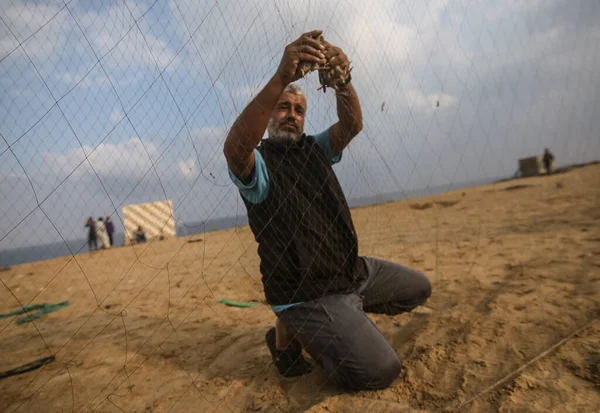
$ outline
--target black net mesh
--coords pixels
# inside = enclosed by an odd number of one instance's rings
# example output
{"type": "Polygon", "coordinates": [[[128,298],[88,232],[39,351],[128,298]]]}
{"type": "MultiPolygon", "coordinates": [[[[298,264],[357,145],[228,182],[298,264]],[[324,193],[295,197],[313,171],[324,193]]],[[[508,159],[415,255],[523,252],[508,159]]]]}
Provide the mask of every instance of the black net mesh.
{"type": "MultiPolygon", "coordinates": [[[[597,403],[598,359],[592,350],[554,360],[562,366],[498,381],[597,315],[598,284],[591,274],[598,264],[597,166],[585,167],[578,176],[560,175],[501,184],[496,181],[529,173],[523,160],[533,157],[534,175],[544,174],[539,159],[548,147],[556,157],[555,171],[596,160],[600,155],[598,91],[600,5],[592,1],[362,1],[103,1],[7,1],[0,6],[0,291],[1,304],[0,405],[2,411],[155,411],[304,411],[321,402],[324,411],[390,411],[405,406],[424,411],[464,405],[462,411],[529,408],[531,400],[540,400],[539,411],[583,411],[597,403]],[[275,73],[285,47],[304,32],[318,28],[347,54],[352,66],[352,82],[360,99],[364,125],[333,169],[352,212],[360,255],[398,263],[425,275],[435,291],[427,303],[409,314],[372,317],[410,373],[385,391],[336,402],[324,400],[338,391],[328,379],[345,369],[353,356],[346,350],[334,368],[315,366],[311,374],[281,385],[264,339],[275,318],[263,291],[257,244],[248,224],[247,208],[229,173],[222,147],[234,120],[275,73]],[[558,389],[551,372],[562,368],[577,379],[558,389]],[[112,247],[104,250],[107,214],[115,227],[112,247]],[[491,385],[498,385],[487,398],[471,399],[491,385]],[[94,243],[88,242],[88,218],[93,220],[94,243]],[[582,398],[573,398],[567,387],[582,390],[582,398]],[[138,240],[138,226],[147,236],[138,240]]],[[[296,262],[300,274],[331,273],[327,265],[346,243],[317,244],[340,236],[340,226],[309,227],[322,211],[310,207],[323,201],[324,178],[308,163],[302,173],[315,183],[315,193],[289,192],[282,217],[296,217],[272,236],[281,246],[300,240],[311,262],[296,262]]],[[[338,120],[335,91],[322,92],[316,72],[298,81],[308,103],[304,132],[312,136],[324,131],[338,120]]],[[[403,284],[392,280],[372,291],[367,309],[383,308],[378,301],[393,301],[403,284]]],[[[333,320],[342,337],[356,325],[333,320]]],[[[315,341],[310,357],[326,354],[325,347],[315,341]]],[[[332,284],[324,279],[314,294],[321,296],[332,284]]],[[[372,376],[385,375],[378,367],[372,376]]]]}

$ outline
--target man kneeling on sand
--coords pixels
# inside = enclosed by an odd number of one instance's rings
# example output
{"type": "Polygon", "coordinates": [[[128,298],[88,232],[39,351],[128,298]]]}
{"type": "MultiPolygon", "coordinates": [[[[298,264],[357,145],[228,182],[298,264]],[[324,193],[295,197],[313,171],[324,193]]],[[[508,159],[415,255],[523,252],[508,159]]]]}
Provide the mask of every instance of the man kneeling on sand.
{"type": "Polygon", "coordinates": [[[276,315],[276,326],[267,332],[266,341],[280,374],[290,378],[308,373],[312,368],[302,355],[303,348],[324,368],[329,378],[349,389],[380,389],[389,386],[400,374],[402,364],[397,354],[364,312],[394,315],[410,311],[425,302],[431,294],[431,284],[423,274],[398,264],[371,257],[359,256],[357,236],[346,199],[331,165],[341,161],[343,151],[362,128],[362,115],[358,96],[350,81],[335,91],[338,121],[320,133],[310,136],[303,132],[308,103],[300,88],[292,83],[303,76],[298,67],[300,62],[349,66],[348,58],[342,50],[328,43],[322,45],[313,38],[322,31],[305,34],[286,47],[276,73],[236,119],[224,144],[224,151],[231,178],[239,190],[247,211],[250,227],[258,243],[262,280],[267,301],[276,315]],[[261,140],[266,129],[269,139],[261,140]]]}

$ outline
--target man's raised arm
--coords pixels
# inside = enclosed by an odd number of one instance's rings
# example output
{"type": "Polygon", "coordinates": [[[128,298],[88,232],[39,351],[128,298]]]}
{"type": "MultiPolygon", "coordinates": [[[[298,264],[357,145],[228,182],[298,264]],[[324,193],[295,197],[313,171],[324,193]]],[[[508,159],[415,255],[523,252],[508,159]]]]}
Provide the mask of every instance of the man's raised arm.
{"type": "Polygon", "coordinates": [[[325,64],[325,56],[321,53],[322,48],[318,41],[313,38],[322,33],[320,30],[304,34],[286,47],[279,66],[276,73],[266,85],[241,113],[232,126],[225,141],[223,151],[230,169],[241,181],[248,182],[254,165],[254,150],[261,140],[268,125],[269,119],[285,87],[302,76],[298,67],[301,61],[321,64],[325,64]]]}
{"type": "MultiPolygon", "coordinates": [[[[341,153],[351,141],[363,128],[361,107],[358,96],[351,83],[348,84],[337,92],[336,96],[338,120],[331,128],[329,134],[332,153],[336,155],[341,153]]],[[[349,63],[348,58],[341,49],[330,44],[326,44],[326,49],[325,53],[332,65],[339,65],[348,69],[349,63]]]]}

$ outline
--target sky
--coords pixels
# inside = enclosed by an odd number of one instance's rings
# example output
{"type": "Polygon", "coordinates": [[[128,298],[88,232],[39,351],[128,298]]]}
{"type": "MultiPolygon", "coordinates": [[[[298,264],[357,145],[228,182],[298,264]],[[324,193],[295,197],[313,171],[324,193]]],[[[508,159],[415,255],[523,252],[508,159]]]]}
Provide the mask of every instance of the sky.
{"type": "MultiPolygon", "coordinates": [[[[86,236],[83,226],[87,217],[114,214],[118,229],[123,205],[166,199],[173,200],[177,222],[197,222],[246,213],[240,197],[229,178],[221,146],[237,115],[275,72],[285,46],[306,31],[322,28],[326,39],[343,49],[351,61],[353,82],[361,100],[364,127],[334,168],[349,199],[514,175],[520,158],[537,155],[549,147],[560,165],[600,159],[599,85],[600,3],[592,0],[512,0],[498,1],[435,0],[424,2],[403,0],[189,1],[21,1],[7,0],[0,4],[0,250],[86,236]]],[[[321,92],[315,72],[298,82],[307,95],[308,107],[305,130],[308,134],[322,131],[337,120],[334,92],[321,92]]]]}

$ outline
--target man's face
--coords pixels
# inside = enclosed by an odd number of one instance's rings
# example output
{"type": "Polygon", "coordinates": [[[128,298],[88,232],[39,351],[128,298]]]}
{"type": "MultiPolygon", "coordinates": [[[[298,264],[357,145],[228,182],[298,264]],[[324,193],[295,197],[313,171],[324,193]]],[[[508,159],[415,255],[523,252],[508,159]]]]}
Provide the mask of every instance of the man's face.
{"type": "Polygon", "coordinates": [[[268,134],[270,139],[287,140],[298,140],[302,136],[304,124],[306,108],[306,100],[304,96],[290,93],[284,93],[279,100],[271,116],[268,126],[268,134]]]}

